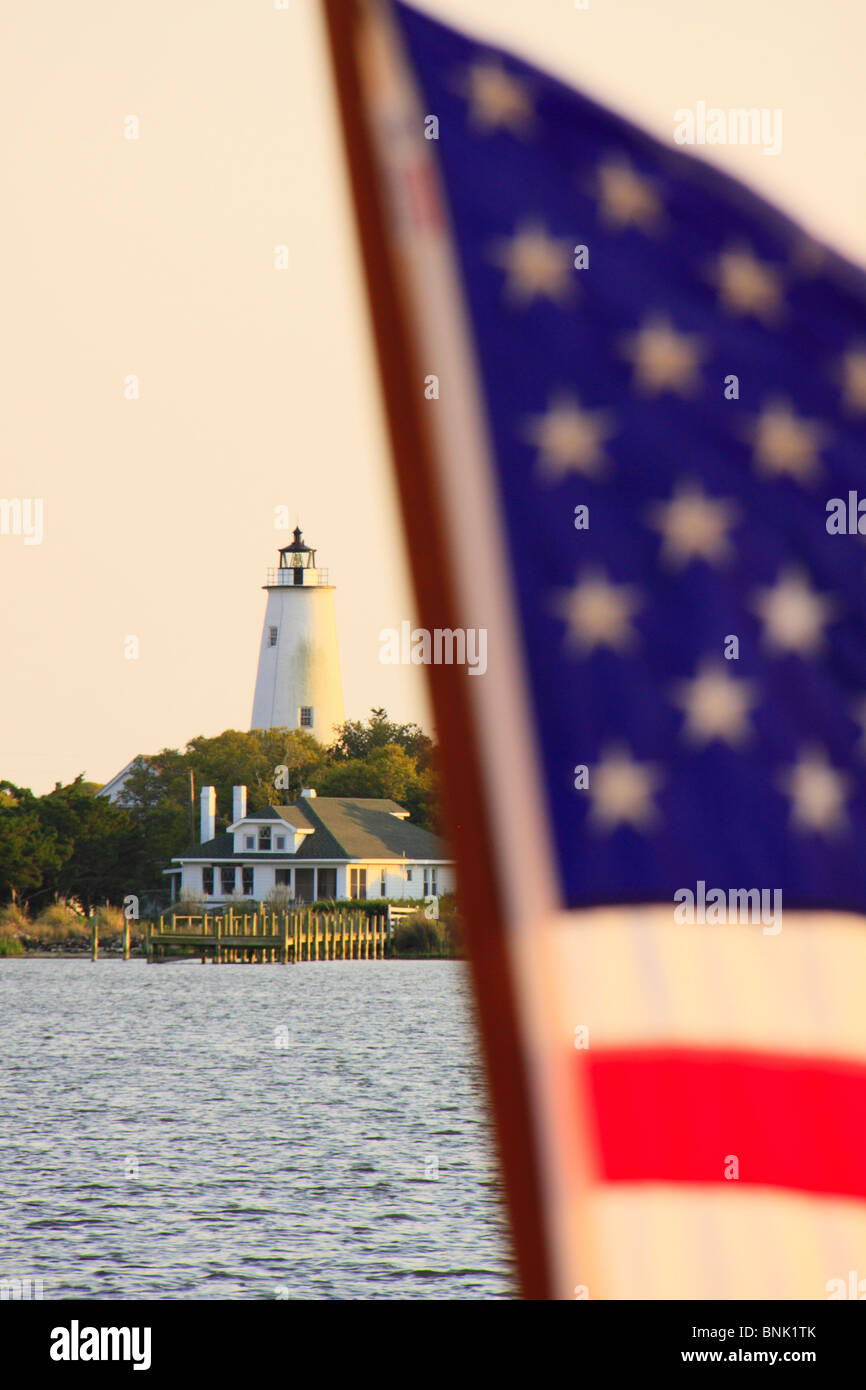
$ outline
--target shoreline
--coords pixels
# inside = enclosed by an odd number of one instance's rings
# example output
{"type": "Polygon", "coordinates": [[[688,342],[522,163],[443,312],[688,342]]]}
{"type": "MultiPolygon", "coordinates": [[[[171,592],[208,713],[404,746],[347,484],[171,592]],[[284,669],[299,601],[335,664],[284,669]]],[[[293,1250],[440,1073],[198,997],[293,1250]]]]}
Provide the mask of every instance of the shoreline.
{"type": "MultiPolygon", "coordinates": [[[[81,951],[25,951],[20,955],[0,957],[0,962],[9,961],[23,962],[29,960],[82,960],[97,964],[107,960],[115,960],[122,963],[138,960],[147,962],[147,955],[143,952],[132,952],[128,960],[124,958],[122,951],[114,952],[101,952],[98,961],[93,961],[90,949],[81,951]]],[[[445,960],[463,961],[466,957],[459,955],[431,955],[420,953],[407,953],[401,955],[387,956],[377,961],[377,965],[392,962],[426,960],[430,961],[445,960]]],[[[200,957],[195,955],[173,957],[159,963],[200,962],[200,957]]],[[[300,961],[296,964],[318,964],[361,963],[337,960],[300,961]]]]}

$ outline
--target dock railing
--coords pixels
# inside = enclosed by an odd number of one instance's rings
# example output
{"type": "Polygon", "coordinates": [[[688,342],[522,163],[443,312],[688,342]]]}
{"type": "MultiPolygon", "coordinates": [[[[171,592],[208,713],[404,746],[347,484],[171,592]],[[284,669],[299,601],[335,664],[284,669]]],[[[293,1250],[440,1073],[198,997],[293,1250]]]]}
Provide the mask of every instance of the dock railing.
{"type": "Polygon", "coordinates": [[[162,960],[176,954],[200,954],[203,962],[228,963],[325,961],[334,960],[382,960],[389,952],[391,929],[387,913],[369,914],[365,912],[321,912],[310,909],[237,913],[230,907],[223,913],[171,913],[150,926],[147,937],[147,954],[150,961],[162,960]]]}

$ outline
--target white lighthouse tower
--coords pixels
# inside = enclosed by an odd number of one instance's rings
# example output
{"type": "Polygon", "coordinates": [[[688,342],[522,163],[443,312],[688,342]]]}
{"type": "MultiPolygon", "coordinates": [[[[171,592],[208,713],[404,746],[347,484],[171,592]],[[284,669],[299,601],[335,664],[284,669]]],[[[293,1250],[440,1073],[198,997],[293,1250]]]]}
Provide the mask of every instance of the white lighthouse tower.
{"type": "Polygon", "coordinates": [[[299,527],[295,527],[293,543],[279,550],[279,566],[267,571],[267,603],[260,650],[252,716],[252,729],[279,727],[306,729],[324,744],[332,742],[335,726],[343,723],[344,715],[334,602],[334,586],[328,585],[328,572],[317,567],[315,550],[305,544],[299,527]]]}

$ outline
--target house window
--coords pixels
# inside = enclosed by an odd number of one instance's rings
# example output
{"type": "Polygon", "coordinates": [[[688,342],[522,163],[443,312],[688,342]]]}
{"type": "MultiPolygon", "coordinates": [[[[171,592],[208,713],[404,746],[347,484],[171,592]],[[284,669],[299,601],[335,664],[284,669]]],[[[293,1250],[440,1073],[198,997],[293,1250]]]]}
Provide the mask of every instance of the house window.
{"type": "Polygon", "coordinates": [[[277,868],[275,871],[275,882],[276,886],[290,887],[291,881],[291,870],[287,868],[277,868]]]}
{"type": "Polygon", "coordinates": [[[350,871],[350,892],[349,896],[353,899],[365,899],[367,896],[367,869],[362,869],[352,868],[350,871]]]}
{"type": "Polygon", "coordinates": [[[278,628],[270,625],[268,633],[268,646],[272,647],[277,644],[278,628]]]}
{"type": "Polygon", "coordinates": [[[245,848],[248,850],[253,850],[255,847],[255,835],[249,834],[245,836],[245,848]]]}
{"type": "Polygon", "coordinates": [[[258,847],[259,851],[269,851],[271,848],[271,831],[270,827],[264,827],[259,830],[258,837],[258,847]]]}
{"type": "Polygon", "coordinates": [[[406,873],[406,882],[412,882],[413,874],[412,868],[407,868],[406,873]]]}
{"type": "Polygon", "coordinates": [[[387,888],[386,871],[384,867],[382,867],[380,875],[380,897],[385,898],[387,895],[387,888]]]}
{"type": "Polygon", "coordinates": [[[204,866],[202,870],[202,882],[203,892],[205,896],[212,896],[214,891],[214,870],[213,866],[204,866]]]}
{"type": "Polygon", "coordinates": [[[251,898],[254,894],[254,871],[252,866],[244,866],[242,869],[242,887],[243,895],[251,898]]]}
{"type": "Polygon", "coordinates": [[[299,725],[303,728],[313,728],[313,707],[302,706],[299,712],[299,725]]]}
{"type": "Polygon", "coordinates": [[[336,867],[318,867],[317,872],[317,878],[316,895],[318,899],[335,899],[337,890],[336,867]]]}
{"type": "Polygon", "coordinates": [[[275,837],[275,848],[278,850],[284,850],[286,841],[284,835],[279,835],[275,837]]]}
{"type": "Polygon", "coordinates": [[[424,866],[424,896],[437,895],[437,872],[435,867],[424,866]]]}
{"type": "Polygon", "coordinates": [[[224,897],[233,894],[235,890],[236,876],[236,869],[234,865],[223,865],[220,869],[221,892],[224,897]]]}

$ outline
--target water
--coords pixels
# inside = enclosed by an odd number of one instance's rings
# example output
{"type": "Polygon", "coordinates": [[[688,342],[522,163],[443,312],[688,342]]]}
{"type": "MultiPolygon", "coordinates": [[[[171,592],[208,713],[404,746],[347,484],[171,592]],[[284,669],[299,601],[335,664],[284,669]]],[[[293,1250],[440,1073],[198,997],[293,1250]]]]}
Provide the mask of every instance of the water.
{"type": "Polygon", "coordinates": [[[366,962],[264,966],[0,960],[0,1278],[42,1278],[45,1299],[501,1298],[514,1296],[464,972],[457,962],[366,962]]]}

